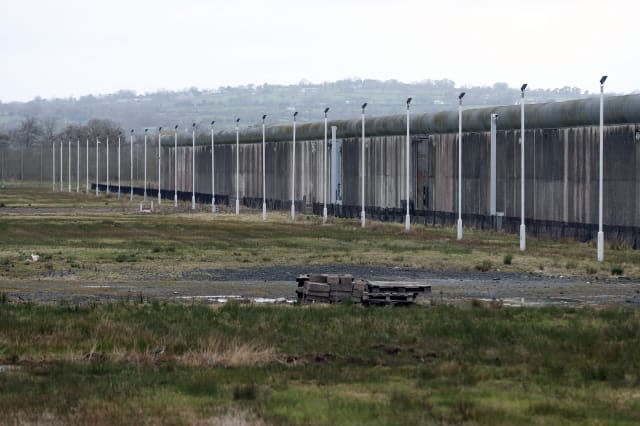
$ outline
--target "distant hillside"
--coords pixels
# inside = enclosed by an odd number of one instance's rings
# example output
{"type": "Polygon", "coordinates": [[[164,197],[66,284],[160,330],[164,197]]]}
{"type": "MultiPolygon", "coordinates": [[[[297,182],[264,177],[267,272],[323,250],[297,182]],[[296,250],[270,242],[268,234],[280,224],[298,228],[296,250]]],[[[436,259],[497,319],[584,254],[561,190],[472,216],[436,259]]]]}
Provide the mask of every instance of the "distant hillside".
{"type": "MultiPolygon", "coordinates": [[[[58,128],[85,123],[92,119],[109,119],[126,129],[134,128],[181,125],[189,125],[194,121],[205,126],[214,119],[221,128],[234,126],[235,118],[240,116],[242,126],[259,124],[263,112],[268,114],[268,124],[279,124],[289,122],[293,111],[299,111],[299,122],[321,120],[323,108],[329,105],[331,118],[348,119],[359,115],[361,103],[368,102],[367,114],[376,115],[404,114],[406,97],[413,97],[412,112],[430,112],[456,108],[459,91],[466,91],[465,106],[480,105],[512,104],[518,101],[520,94],[518,88],[510,88],[504,83],[497,83],[490,87],[459,88],[450,80],[429,80],[409,84],[396,81],[358,80],[343,80],[330,83],[316,84],[302,82],[296,85],[253,85],[237,87],[225,87],[213,90],[201,90],[194,88],[181,91],[162,91],[140,95],[124,90],[113,94],[96,96],[90,95],[77,98],[44,100],[37,98],[29,102],[0,103],[0,129],[6,131],[16,128],[27,118],[35,118],[41,121],[47,119],[55,122],[58,128]]],[[[532,90],[527,93],[528,101],[535,102],[572,99],[590,95],[577,88],[565,88],[549,90],[543,89],[532,90]]]]}

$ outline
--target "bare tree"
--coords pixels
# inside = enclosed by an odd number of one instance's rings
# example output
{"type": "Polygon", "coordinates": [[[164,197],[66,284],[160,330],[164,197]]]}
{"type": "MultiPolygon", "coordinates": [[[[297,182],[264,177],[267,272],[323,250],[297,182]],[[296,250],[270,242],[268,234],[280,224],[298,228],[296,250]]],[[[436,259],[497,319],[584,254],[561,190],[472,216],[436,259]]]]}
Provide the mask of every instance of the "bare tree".
{"type": "Polygon", "coordinates": [[[18,128],[16,129],[14,138],[19,145],[21,154],[20,177],[21,181],[24,180],[24,150],[32,147],[39,140],[42,135],[42,127],[38,120],[32,116],[23,120],[18,128]]]}
{"type": "Polygon", "coordinates": [[[57,119],[53,117],[48,117],[43,120],[42,127],[43,131],[41,147],[40,154],[40,180],[42,183],[43,177],[43,144],[48,144],[49,145],[53,143],[55,137],[55,133],[57,125],[57,119]]]}
{"type": "Polygon", "coordinates": [[[5,175],[5,168],[6,166],[5,162],[6,152],[9,146],[9,139],[10,139],[9,135],[4,133],[0,133],[0,153],[2,156],[0,159],[0,181],[4,181],[5,175]]]}

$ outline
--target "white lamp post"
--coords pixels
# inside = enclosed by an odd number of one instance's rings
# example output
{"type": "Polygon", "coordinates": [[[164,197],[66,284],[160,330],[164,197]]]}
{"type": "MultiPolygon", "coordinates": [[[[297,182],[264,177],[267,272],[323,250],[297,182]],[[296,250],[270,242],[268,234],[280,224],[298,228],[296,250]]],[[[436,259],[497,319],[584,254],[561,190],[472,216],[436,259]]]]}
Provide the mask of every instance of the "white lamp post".
{"type": "Polygon", "coordinates": [[[327,192],[327,142],[328,121],[327,114],[330,109],[328,106],[324,111],[324,134],[323,157],[323,223],[326,223],[327,219],[327,204],[326,200],[327,192]]]}
{"type": "Polygon", "coordinates": [[[196,122],[192,123],[192,210],[195,210],[195,142],[196,122]]]}
{"type": "Polygon", "coordinates": [[[53,142],[52,147],[52,161],[53,165],[52,169],[53,173],[53,177],[52,182],[53,182],[52,187],[53,192],[55,192],[56,177],[55,166],[56,161],[55,148],[55,142],[53,142]]]}
{"type": "Polygon", "coordinates": [[[465,95],[465,92],[461,92],[459,96],[459,123],[458,146],[458,210],[457,233],[457,239],[461,240],[463,236],[463,231],[461,214],[462,210],[462,197],[461,193],[462,181],[462,99],[465,95]]]}
{"type": "Polygon", "coordinates": [[[236,193],[235,214],[239,216],[239,210],[240,206],[239,201],[239,124],[240,118],[237,118],[236,121],[236,193]]]}
{"type": "Polygon", "coordinates": [[[110,191],[109,186],[110,185],[109,178],[109,137],[107,133],[106,140],[106,192],[108,195],[110,191]]]}
{"type": "Polygon", "coordinates": [[[121,136],[122,132],[120,130],[118,133],[118,199],[120,198],[121,192],[121,136]]]}
{"type": "Polygon", "coordinates": [[[266,135],[265,120],[267,116],[266,114],[263,114],[262,119],[262,186],[263,198],[262,213],[262,217],[263,221],[267,219],[266,208],[266,179],[265,181],[266,173],[265,169],[266,165],[265,157],[266,149],[266,135]]]}
{"type": "Polygon", "coordinates": [[[87,136],[86,143],[86,193],[88,193],[90,188],[89,183],[89,136],[87,136]]]}
{"type": "Polygon", "coordinates": [[[98,137],[96,137],[96,197],[98,197],[99,193],[99,151],[98,146],[100,142],[98,137]]]}
{"type": "Polygon", "coordinates": [[[365,110],[367,106],[367,103],[363,103],[361,107],[362,109],[362,135],[361,158],[361,202],[362,206],[361,215],[361,227],[365,228],[365,223],[366,219],[365,214],[365,110]]]}
{"type": "Polygon", "coordinates": [[[162,127],[159,127],[158,134],[158,205],[162,204],[161,203],[161,147],[162,127]]]}
{"type": "Polygon", "coordinates": [[[291,217],[292,221],[295,221],[295,163],[296,141],[296,118],[299,112],[295,111],[293,114],[293,136],[292,159],[292,177],[291,200],[291,217]]]}
{"type": "Polygon", "coordinates": [[[526,239],[525,216],[524,203],[525,205],[525,132],[524,103],[525,91],[528,85],[524,83],[521,87],[521,215],[520,238],[520,251],[524,251],[526,248],[526,239]]]}
{"type": "Polygon", "coordinates": [[[69,138],[68,143],[68,192],[71,192],[71,142],[69,138]]]}
{"type": "Polygon", "coordinates": [[[63,192],[63,173],[64,175],[63,166],[63,152],[64,150],[63,145],[63,141],[60,141],[60,192],[63,192]]]}
{"type": "Polygon", "coordinates": [[[215,213],[216,209],[215,200],[215,164],[214,141],[214,129],[215,119],[211,123],[211,166],[212,172],[211,170],[212,182],[212,206],[211,204],[212,213],[215,213]]]}
{"type": "Polygon", "coordinates": [[[80,181],[79,169],[80,161],[80,150],[79,145],[80,147],[80,141],[78,136],[77,140],[77,144],[76,167],[76,192],[79,193],[80,181]]]}
{"type": "Polygon", "coordinates": [[[406,183],[405,187],[406,205],[405,230],[410,230],[410,210],[409,199],[410,195],[409,178],[410,173],[409,172],[410,162],[409,164],[410,156],[410,104],[413,98],[409,97],[406,102],[406,109],[407,113],[406,124],[407,124],[406,129],[407,134],[406,137],[406,143],[405,147],[406,155],[405,154],[406,160],[405,168],[406,170],[406,183]]]}
{"type": "Polygon", "coordinates": [[[175,124],[174,131],[174,207],[177,207],[177,198],[178,200],[177,193],[177,146],[178,134],[177,130],[179,126],[175,124]]]}
{"type": "Polygon", "coordinates": [[[144,200],[146,203],[147,199],[147,136],[148,128],[145,128],[144,141],[144,200]]]}
{"type": "Polygon", "coordinates": [[[604,244],[603,221],[603,159],[604,119],[604,84],[608,76],[601,76],[600,83],[600,105],[599,138],[599,225],[597,237],[597,260],[601,263],[604,259],[604,244]]]}
{"type": "Polygon", "coordinates": [[[134,200],[133,199],[133,147],[134,129],[131,129],[130,132],[130,201],[134,200]]]}

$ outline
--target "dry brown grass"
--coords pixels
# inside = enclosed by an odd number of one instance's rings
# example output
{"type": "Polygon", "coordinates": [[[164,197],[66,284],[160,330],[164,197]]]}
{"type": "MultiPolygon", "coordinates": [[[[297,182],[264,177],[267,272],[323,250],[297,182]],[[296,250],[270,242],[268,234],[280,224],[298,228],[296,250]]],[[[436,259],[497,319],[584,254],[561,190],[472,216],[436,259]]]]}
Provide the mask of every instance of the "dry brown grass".
{"type": "Polygon", "coordinates": [[[178,363],[189,366],[225,366],[225,367],[262,365],[277,361],[278,357],[276,351],[270,347],[262,347],[258,345],[250,343],[244,343],[237,341],[226,342],[218,337],[210,340],[204,345],[198,345],[199,348],[188,352],[175,358],[178,363]]]}

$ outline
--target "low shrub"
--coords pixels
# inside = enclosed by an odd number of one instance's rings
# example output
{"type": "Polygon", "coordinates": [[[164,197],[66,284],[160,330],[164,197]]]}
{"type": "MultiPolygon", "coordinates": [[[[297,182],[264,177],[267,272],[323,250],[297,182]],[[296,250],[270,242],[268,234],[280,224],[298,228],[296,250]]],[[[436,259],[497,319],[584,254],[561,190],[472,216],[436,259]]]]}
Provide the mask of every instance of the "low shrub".
{"type": "Polygon", "coordinates": [[[491,261],[487,260],[485,260],[475,266],[475,269],[482,272],[486,272],[492,269],[493,266],[491,261]]]}
{"type": "Polygon", "coordinates": [[[611,275],[623,275],[624,273],[624,269],[622,266],[618,265],[613,265],[611,268],[611,275]]]}

